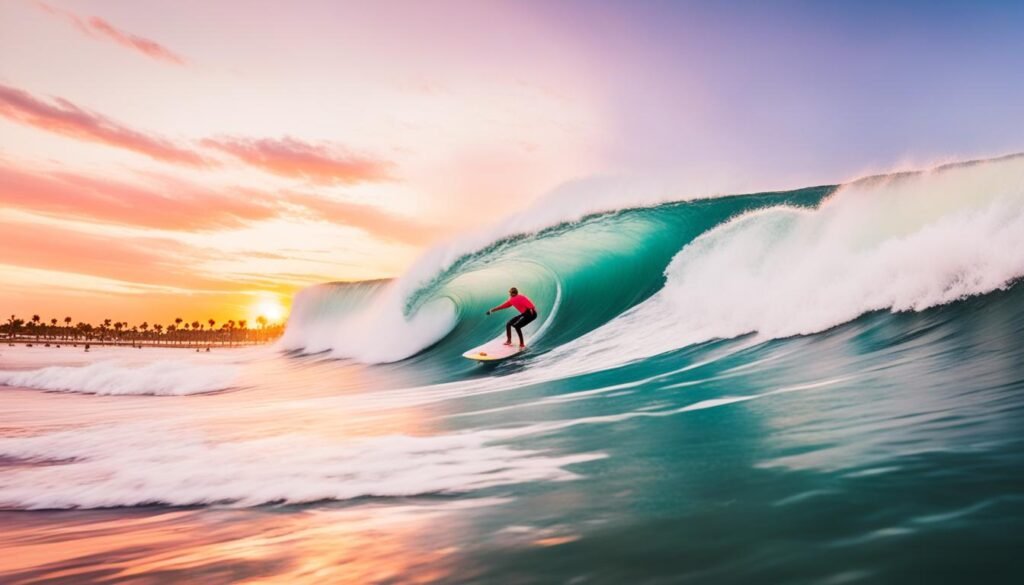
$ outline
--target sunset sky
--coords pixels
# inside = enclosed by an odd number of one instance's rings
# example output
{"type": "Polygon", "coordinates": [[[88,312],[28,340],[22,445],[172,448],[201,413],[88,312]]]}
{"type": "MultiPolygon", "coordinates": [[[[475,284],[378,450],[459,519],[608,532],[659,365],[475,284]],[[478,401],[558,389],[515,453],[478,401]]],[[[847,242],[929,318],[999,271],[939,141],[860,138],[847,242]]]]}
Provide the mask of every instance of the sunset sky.
{"type": "Polygon", "coordinates": [[[865,173],[1024,150],[1024,6],[1020,3],[954,3],[724,2],[417,2],[5,0],[0,5],[0,309],[3,315],[168,321],[173,318],[247,318],[312,283],[396,276],[431,244],[525,208],[566,183],[597,177],[643,177],[684,196],[789,187],[839,181],[865,173]]]}

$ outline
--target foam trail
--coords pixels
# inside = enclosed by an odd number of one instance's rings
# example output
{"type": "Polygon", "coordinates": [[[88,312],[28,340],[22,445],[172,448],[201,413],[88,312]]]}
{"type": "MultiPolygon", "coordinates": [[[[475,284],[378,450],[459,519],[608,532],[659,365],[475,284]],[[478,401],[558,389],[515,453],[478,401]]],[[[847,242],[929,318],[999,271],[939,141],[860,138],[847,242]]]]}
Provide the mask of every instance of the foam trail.
{"type": "Polygon", "coordinates": [[[458,434],[422,437],[384,436],[341,441],[311,435],[289,434],[256,439],[216,440],[196,431],[161,425],[120,425],[59,432],[40,436],[0,438],[0,457],[31,464],[9,466],[0,485],[0,507],[19,509],[86,508],[130,506],[149,504],[190,505],[222,503],[250,506],[272,503],[300,503],[374,496],[382,497],[445,493],[467,493],[491,487],[519,483],[574,480],[578,477],[564,467],[603,457],[600,453],[561,456],[491,444],[480,434],[458,434]]]}
{"type": "Polygon", "coordinates": [[[225,364],[203,364],[184,361],[165,360],[134,366],[113,359],[83,366],[52,366],[34,370],[18,371],[0,371],[0,385],[52,391],[107,395],[157,395],[168,396],[206,393],[231,388],[240,373],[237,366],[225,364]]]}

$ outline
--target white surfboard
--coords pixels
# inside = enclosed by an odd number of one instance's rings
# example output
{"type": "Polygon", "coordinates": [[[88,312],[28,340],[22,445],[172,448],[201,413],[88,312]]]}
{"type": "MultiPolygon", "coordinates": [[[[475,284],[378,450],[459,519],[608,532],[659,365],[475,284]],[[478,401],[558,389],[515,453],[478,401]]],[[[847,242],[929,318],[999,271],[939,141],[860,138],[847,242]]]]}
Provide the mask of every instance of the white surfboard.
{"type": "Polygon", "coordinates": [[[514,341],[513,345],[504,345],[506,336],[502,336],[470,350],[462,354],[464,358],[482,362],[492,362],[499,361],[510,358],[524,351],[519,348],[518,340],[514,341]]]}

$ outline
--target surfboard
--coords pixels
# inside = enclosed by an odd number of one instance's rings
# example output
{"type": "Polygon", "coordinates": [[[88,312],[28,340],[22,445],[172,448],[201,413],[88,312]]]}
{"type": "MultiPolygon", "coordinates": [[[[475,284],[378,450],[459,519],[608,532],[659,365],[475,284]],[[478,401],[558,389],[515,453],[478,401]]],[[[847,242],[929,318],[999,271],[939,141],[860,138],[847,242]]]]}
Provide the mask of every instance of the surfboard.
{"type": "Polygon", "coordinates": [[[519,346],[517,340],[513,345],[509,346],[504,345],[505,337],[503,334],[502,336],[470,350],[462,354],[465,358],[476,361],[483,362],[495,362],[510,358],[521,353],[519,346]]]}

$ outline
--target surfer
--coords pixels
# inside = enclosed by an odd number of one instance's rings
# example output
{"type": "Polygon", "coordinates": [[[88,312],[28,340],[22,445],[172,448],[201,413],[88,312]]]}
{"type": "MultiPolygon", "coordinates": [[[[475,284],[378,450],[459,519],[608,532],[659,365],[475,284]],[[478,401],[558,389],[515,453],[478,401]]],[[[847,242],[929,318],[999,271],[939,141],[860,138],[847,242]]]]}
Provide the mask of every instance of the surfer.
{"type": "Polygon", "coordinates": [[[514,327],[518,335],[521,350],[526,348],[522,332],[522,328],[537,318],[537,313],[536,308],[532,301],[524,295],[519,294],[517,288],[513,287],[509,289],[510,297],[506,302],[487,311],[487,315],[510,307],[514,307],[521,313],[510,319],[506,324],[506,329],[507,339],[504,345],[512,345],[511,331],[514,327]]]}

